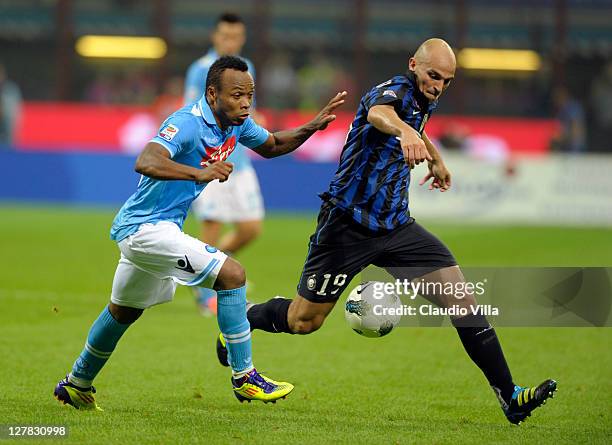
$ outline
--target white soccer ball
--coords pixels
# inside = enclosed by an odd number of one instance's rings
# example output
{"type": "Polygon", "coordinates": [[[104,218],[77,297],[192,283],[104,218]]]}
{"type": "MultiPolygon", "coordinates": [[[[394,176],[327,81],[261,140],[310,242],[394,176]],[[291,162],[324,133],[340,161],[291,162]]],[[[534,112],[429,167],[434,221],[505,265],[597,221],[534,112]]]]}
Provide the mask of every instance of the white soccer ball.
{"type": "Polygon", "coordinates": [[[359,285],[350,292],[345,304],[345,318],[348,324],[355,332],[366,337],[381,337],[389,334],[400,321],[402,312],[402,305],[401,301],[397,295],[382,292],[382,282],[370,281],[359,285]]]}

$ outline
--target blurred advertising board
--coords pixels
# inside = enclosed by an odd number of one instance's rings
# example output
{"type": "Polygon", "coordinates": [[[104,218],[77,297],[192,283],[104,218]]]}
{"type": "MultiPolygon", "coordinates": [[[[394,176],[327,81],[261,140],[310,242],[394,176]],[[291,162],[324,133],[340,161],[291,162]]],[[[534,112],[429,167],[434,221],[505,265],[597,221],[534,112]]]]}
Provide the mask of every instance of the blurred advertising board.
{"type": "MultiPolygon", "coordinates": [[[[424,164],[413,169],[409,197],[411,214],[418,220],[426,219],[436,223],[497,224],[519,224],[595,226],[612,226],[612,177],[608,174],[612,169],[612,156],[601,155],[530,157],[510,158],[504,161],[494,161],[475,158],[468,154],[446,153],[445,159],[452,176],[452,189],[448,192],[429,191],[426,186],[419,186],[418,182],[427,172],[424,164]]],[[[120,206],[135,190],[140,176],[134,172],[135,156],[121,153],[52,152],[48,151],[30,152],[0,150],[0,161],[4,174],[0,176],[0,201],[25,202],[50,202],[75,204],[120,206]]],[[[258,175],[266,208],[270,210],[292,211],[316,211],[320,205],[318,194],[326,190],[337,167],[336,162],[304,162],[289,156],[268,160],[257,160],[253,163],[258,175]]]]}
{"type": "Polygon", "coordinates": [[[612,225],[612,178],[609,174],[612,168],[612,156],[600,155],[551,155],[547,157],[509,159],[502,161],[493,161],[475,158],[466,154],[446,153],[445,160],[453,178],[451,191],[444,193],[429,190],[417,184],[427,170],[422,167],[415,168],[410,189],[410,210],[415,217],[431,219],[440,222],[462,222],[479,224],[500,223],[515,223],[551,225],[612,225]]]}
{"type": "MultiPolygon", "coordinates": [[[[146,106],[119,106],[72,103],[28,102],[24,106],[16,143],[21,151],[62,151],[138,153],[156,132],[163,117],[157,116],[146,106]]],[[[487,157],[504,158],[511,154],[540,155],[548,153],[550,140],[557,130],[557,122],[549,119],[525,119],[434,115],[427,125],[427,134],[435,139],[450,135],[459,141],[467,150],[487,157]]],[[[340,112],[337,119],[326,131],[317,133],[294,154],[300,160],[320,162],[330,162],[338,159],[353,115],[348,112],[340,112]]],[[[264,112],[267,118],[267,127],[271,129],[281,129],[299,126],[313,115],[295,111],[277,112],[264,112]]]]}

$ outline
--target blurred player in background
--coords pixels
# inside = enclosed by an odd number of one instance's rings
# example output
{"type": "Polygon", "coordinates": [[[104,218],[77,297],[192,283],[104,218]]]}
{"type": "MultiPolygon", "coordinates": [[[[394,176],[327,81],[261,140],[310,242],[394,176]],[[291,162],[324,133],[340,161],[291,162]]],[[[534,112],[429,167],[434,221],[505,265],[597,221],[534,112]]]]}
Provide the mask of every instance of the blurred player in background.
{"type": "MultiPolygon", "coordinates": [[[[192,203],[192,211],[201,224],[201,239],[206,243],[217,246],[229,255],[233,255],[256,238],[261,232],[264,213],[263,200],[255,171],[243,145],[239,144],[228,160],[234,164],[234,172],[226,182],[212,184],[192,203]],[[235,228],[220,239],[223,224],[233,224],[235,228]]],[[[239,56],[246,41],[246,30],[244,22],[237,14],[225,13],[218,18],[211,38],[213,46],[206,55],[195,61],[188,69],[185,84],[184,104],[198,101],[205,91],[205,81],[209,68],[219,57],[227,55],[239,56]]],[[[216,313],[216,294],[212,289],[198,288],[196,292],[197,303],[203,315],[216,313]]],[[[255,79],[255,69],[249,59],[243,58],[248,67],[250,75],[255,79]]],[[[253,118],[261,125],[265,125],[262,116],[253,111],[253,118]]]]}
{"type": "Polygon", "coordinates": [[[214,180],[226,181],[233,170],[233,165],[226,160],[239,142],[268,158],[282,155],[293,151],[318,130],[325,129],[334,118],[333,111],[344,102],[345,93],[338,94],[308,123],[296,129],[271,133],[255,123],[249,112],[254,92],[254,82],[244,61],[240,58],[227,56],[219,59],[210,67],[206,83],[206,94],[197,102],[185,106],[170,116],[162,125],[158,134],[146,146],[137,159],[135,169],[142,174],[137,190],[125,203],[113,221],[110,237],[117,242],[122,254],[114,276],[110,303],[102,312],[91,328],[85,346],[69,374],[55,388],[54,394],[57,399],[78,409],[99,409],[94,398],[93,380],[110,357],[123,333],[149,307],[171,301],[178,284],[216,289],[218,297],[218,324],[228,347],[234,395],[241,401],[248,400],[274,401],[290,393],[294,385],[269,379],[258,373],[252,364],[250,327],[246,317],[246,275],[241,265],[213,246],[186,235],[181,229],[192,201],[214,180]]]}
{"type": "Polygon", "coordinates": [[[553,99],[557,114],[557,118],[560,124],[559,134],[551,141],[551,148],[556,151],[565,152],[576,154],[584,153],[586,150],[586,133],[585,112],[580,102],[571,96],[567,88],[562,86],[557,86],[553,92],[553,99]]]}
{"type": "Polygon", "coordinates": [[[20,90],[16,83],[9,79],[4,65],[0,62],[0,149],[10,147],[15,141],[15,135],[18,122],[20,118],[22,98],[20,90]]]}
{"type": "MultiPolygon", "coordinates": [[[[339,167],[323,199],[315,233],[311,236],[308,253],[298,286],[298,293],[293,300],[277,297],[262,304],[249,305],[248,316],[251,328],[276,333],[309,334],[320,327],[353,277],[370,264],[385,268],[397,278],[409,280],[420,277],[426,283],[453,283],[452,289],[465,288],[463,275],[454,257],[442,242],[414,221],[408,210],[408,190],[412,167],[427,160],[429,171],[420,185],[432,180],[428,188],[446,191],[451,187],[451,176],[438,151],[424,132],[424,126],[437,105],[439,97],[448,87],[454,77],[456,66],[455,56],[450,46],[442,39],[430,39],[423,43],[409,61],[408,71],[376,86],[362,98],[342,152],[339,167]]],[[[469,315],[452,319],[465,350],[486,377],[497,396],[508,421],[519,424],[556,391],[556,381],[547,380],[537,387],[527,388],[515,386],[495,331],[483,314],[472,315],[469,307],[476,304],[473,294],[460,298],[442,293],[423,296],[443,307],[461,306],[468,309],[469,315]]],[[[224,340],[221,335],[217,340],[217,351],[220,362],[226,366],[224,340]]]]}

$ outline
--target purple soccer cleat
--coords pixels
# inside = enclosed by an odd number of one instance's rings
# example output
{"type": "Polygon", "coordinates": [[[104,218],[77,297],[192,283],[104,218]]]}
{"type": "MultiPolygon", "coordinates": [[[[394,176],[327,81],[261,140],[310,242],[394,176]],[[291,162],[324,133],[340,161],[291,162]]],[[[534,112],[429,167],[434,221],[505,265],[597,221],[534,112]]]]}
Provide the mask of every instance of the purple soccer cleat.
{"type": "Polygon", "coordinates": [[[97,390],[92,386],[88,388],[80,388],[68,381],[68,374],[66,378],[60,381],[55,388],[54,392],[54,396],[57,400],[66,405],[67,404],[72,406],[76,409],[104,411],[96,404],[94,394],[97,390]]]}

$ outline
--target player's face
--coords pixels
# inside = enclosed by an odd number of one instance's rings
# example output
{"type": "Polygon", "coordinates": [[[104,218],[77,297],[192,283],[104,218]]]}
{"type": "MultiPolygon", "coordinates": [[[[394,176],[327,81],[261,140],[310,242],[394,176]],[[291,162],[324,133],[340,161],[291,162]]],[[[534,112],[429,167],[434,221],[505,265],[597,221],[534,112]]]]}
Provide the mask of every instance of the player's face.
{"type": "Polygon", "coordinates": [[[246,40],[246,31],[245,26],[241,23],[234,23],[220,22],[217,26],[212,36],[212,42],[215,49],[219,56],[230,55],[239,55],[246,40]]]}
{"type": "Polygon", "coordinates": [[[223,125],[241,125],[249,117],[254,91],[254,83],[253,79],[249,73],[231,69],[226,69],[222,74],[220,91],[211,86],[209,92],[209,100],[214,112],[223,125]]]}
{"type": "Polygon", "coordinates": [[[418,61],[412,57],[409,62],[409,69],[414,72],[419,90],[424,94],[429,101],[437,100],[441,95],[449,86],[454,77],[455,69],[454,63],[444,60],[433,58],[423,61],[418,61]]]}

